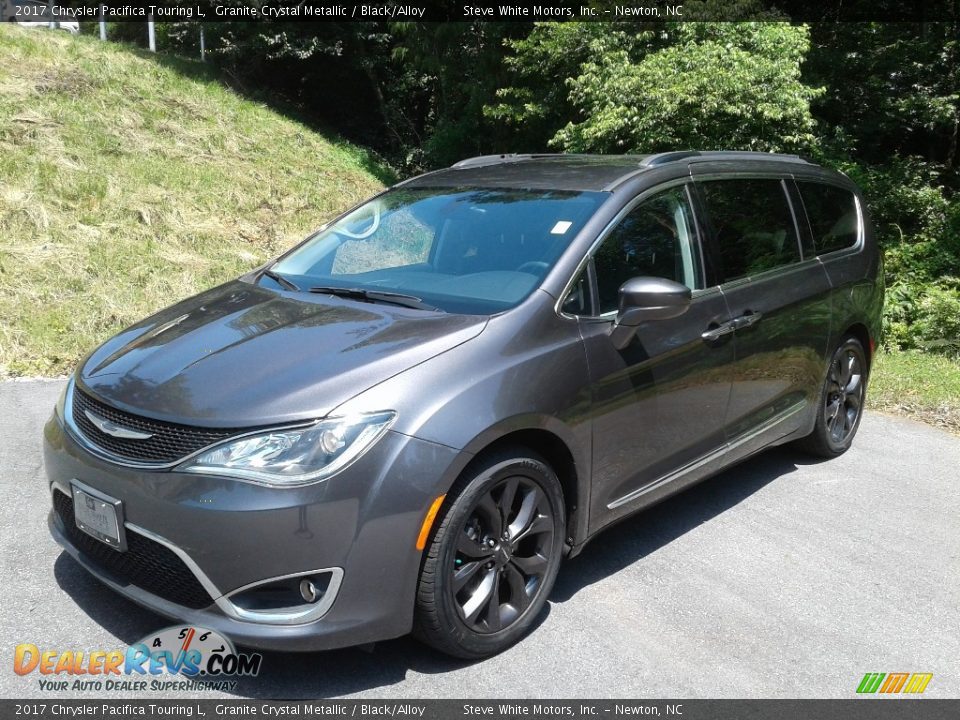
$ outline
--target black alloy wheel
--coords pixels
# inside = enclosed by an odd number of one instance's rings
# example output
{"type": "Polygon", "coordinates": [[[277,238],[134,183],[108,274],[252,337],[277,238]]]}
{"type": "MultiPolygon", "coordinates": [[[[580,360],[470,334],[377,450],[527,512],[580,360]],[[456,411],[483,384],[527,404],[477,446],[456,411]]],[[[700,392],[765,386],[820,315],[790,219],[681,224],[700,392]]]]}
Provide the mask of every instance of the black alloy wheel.
{"type": "Polygon", "coordinates": [[[816,422],[812,433],[798,442],[800,446],[812,454],[822,457],[835,457],[846,451],[851,445],[862,418],[869,369],[862,344],[856,338],[848,337],[841,343],[832,356],[821,393],[816,422]]]}
{"type": "Polygon", "coordinates": [[[453,566],[449,570],[451,577],[450,586],[461,620],[474,631],[481,633],[497,632],[514,622],[529,606],[547,572],[555,531],[550,505],[543,491],[537,483],[521,475],[514,475],[500,482],[483,495],[474,505],[466,523],[459,534],[453,566]]]}
{"type": "Polygon", "coordinates": [[[855,430],[859,421],[864,397],[864,365],[861,354],[853,346],[846,346],[834,358],[831,364],[823,410],[826,426],[831,441],[838,445],[844,442],[855,430]]]}
{"type": "Polygon", "coordinates": [[[555,474],[544,460],[528,451],[517,449],[493,455],[456,483],[435,523],[439,524],[424,559],[418,592],[416,634],[431,645],[453,656],[474,659],[500,652],[525,634],[543,607],[556,576],[562,553],[565,523],[562,490],[555,474]]]}

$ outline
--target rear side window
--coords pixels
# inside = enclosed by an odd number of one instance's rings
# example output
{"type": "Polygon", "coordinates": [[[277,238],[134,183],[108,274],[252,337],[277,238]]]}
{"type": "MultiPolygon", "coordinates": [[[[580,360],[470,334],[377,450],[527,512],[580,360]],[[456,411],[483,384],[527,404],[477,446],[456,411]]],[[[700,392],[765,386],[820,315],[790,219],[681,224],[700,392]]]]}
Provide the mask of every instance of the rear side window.
{"type": "Polygon", "coordinates": [[[801,258],[795,224],[782,182],[775,179],[730,179],[704,182],[700,184],[714,233],[722,264],[722,282],[727,282],[798,262],[801,258]]]}
{"type": "Polygon", "coordinates": [[[816,253],[823,254],[851,247],[857,243],[859,232],[858,216],[855,198],[852,192],[838,187],[812,182],[797,181],[798,186],[812,231],[816,253]]]}

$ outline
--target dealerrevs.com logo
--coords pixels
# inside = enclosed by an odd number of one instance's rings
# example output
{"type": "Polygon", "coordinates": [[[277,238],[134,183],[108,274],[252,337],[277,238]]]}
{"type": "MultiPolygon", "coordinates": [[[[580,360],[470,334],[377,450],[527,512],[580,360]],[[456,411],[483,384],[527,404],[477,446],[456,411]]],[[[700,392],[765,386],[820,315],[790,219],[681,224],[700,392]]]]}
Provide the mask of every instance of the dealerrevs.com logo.
{"type": "Polygon", "coordinates": [[[125,692],[194,690],[203,689],[227,691],[235,689],[238,677],[253,677],[259,673],[263,657],[257,653],[238,653],[230,640],[212,630],[191,626],[173,626],[150,635],[122,650],[61,650],[41,649],[32,643],[23,643],[16,646],[14,657],[14,670],[18,675],[27,676],[37,673],[40,690],[52,691],[83,690],[125,692]]]}

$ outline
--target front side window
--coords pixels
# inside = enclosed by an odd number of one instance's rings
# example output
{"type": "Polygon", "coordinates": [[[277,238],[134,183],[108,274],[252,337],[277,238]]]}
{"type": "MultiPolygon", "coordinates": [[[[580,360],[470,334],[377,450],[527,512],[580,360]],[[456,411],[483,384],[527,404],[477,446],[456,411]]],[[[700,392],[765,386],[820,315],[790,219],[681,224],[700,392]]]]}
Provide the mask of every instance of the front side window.
{"type": "Polygon", "coordinates": [[[798,181],[797,183],[814,238],[815,251],[819,255],[851,247],[857,243],[859,236],[859,221],[855,197],[852,192],[833,186],[814,182],[798,181]]]}
{"type": "Polygon", "coordinates": [[[701,182],[701,187],[722,264],[721,281],[726,282],[754,275],[800,261],[801,255],[793,217],[782,182],[776,179],[731,179],[701,182]]]}
{"type": "Polygon", "coordinates": [[[589,293],[589,285],[587,281],[587,276],[585,272],[581,272],[568,293],[561,307],[562,312],[572,315],[586,315],[589,311],[590,298],[589,293]]]}
{"type": "Polygon", "coordinates": [[[599,192],[534,191],[513,189],[400,188],[377,197],[318,233],[271,268],[301,287],[330,287],[401,293],[422,299],[427,304],[445,311],[472,314],[488,314],[510,309],[532,293],[608,194],[599,192]]]}
{"type": "Polygon", "coordinates": [[[593,257],[596,272],[600,314],[617,310],[619,287],[630,278],[645,276],[665,278],[685,284],[692,289],[696,287],[696,227],[685,188],[677,187],[660,193],[645,200],[627,214],[602,243],[593,257]]]}

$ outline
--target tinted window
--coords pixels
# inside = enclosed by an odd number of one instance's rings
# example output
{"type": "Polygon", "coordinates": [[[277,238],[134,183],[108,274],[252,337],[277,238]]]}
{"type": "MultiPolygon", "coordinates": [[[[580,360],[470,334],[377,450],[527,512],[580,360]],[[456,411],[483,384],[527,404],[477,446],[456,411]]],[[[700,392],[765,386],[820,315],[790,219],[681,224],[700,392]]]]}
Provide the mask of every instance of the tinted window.
{"type": "Polygon", "coordinates": [[[581,273],[577,280],[573,285],[562,305],[561,310],[565,313],[575,315],[582,315],[588,313],[589,299],[589,287],[587,283],[585,273],[581,273]]]}
{"type": "Polygon", "coordinates": [[[367,289],[412,295],[433,306],[451,312],[484,314],[502,311],[517,304],[534,291],[589,218],[608,195],[604,193],[472,188],[413,189],[400,187],[371,200],[316,234],[274,266],[274,271],[289,276],[299,287],[324,286],[367,289]]]}
{"type": "Polygon", "coordinates": [[[833,186],[809,182],[797,182],[810,224],[817,254],[822,254],[850,247],[856,244],[858,237],[858,216],[854,195],[849,191],[833,186]]]}
{"type": "Polygon", "coordinates": [[[402,207],[391,213],[382,215],[378,229],[367,238],[362,231],[355,238],[347,235],[333,253],[332,275],[345,275],[375,271],[385,266],[404,267],[427,262],[435,233],[431,226],[417,218],[409,208],[402,207]]]}
{"type": "Polygon", "coordinates": [[[676,280],[693,289],[696,285],[695,254],[696,230],[685,189],[681,187],[665,191],[642,202],[624,218],[604,241],[594,256],[598,287],[601,314],[618,309],[618,292],[621,285],[631,277],[652,276],[676,280]]]}
{"type": "Polygon", "coordinates": [[[733,179],[705,182],[701,185],[721,258],[723,283],[800,261],[800,251],[792,215],[782,183],[778,180],[754,179],[733,179]]]}

